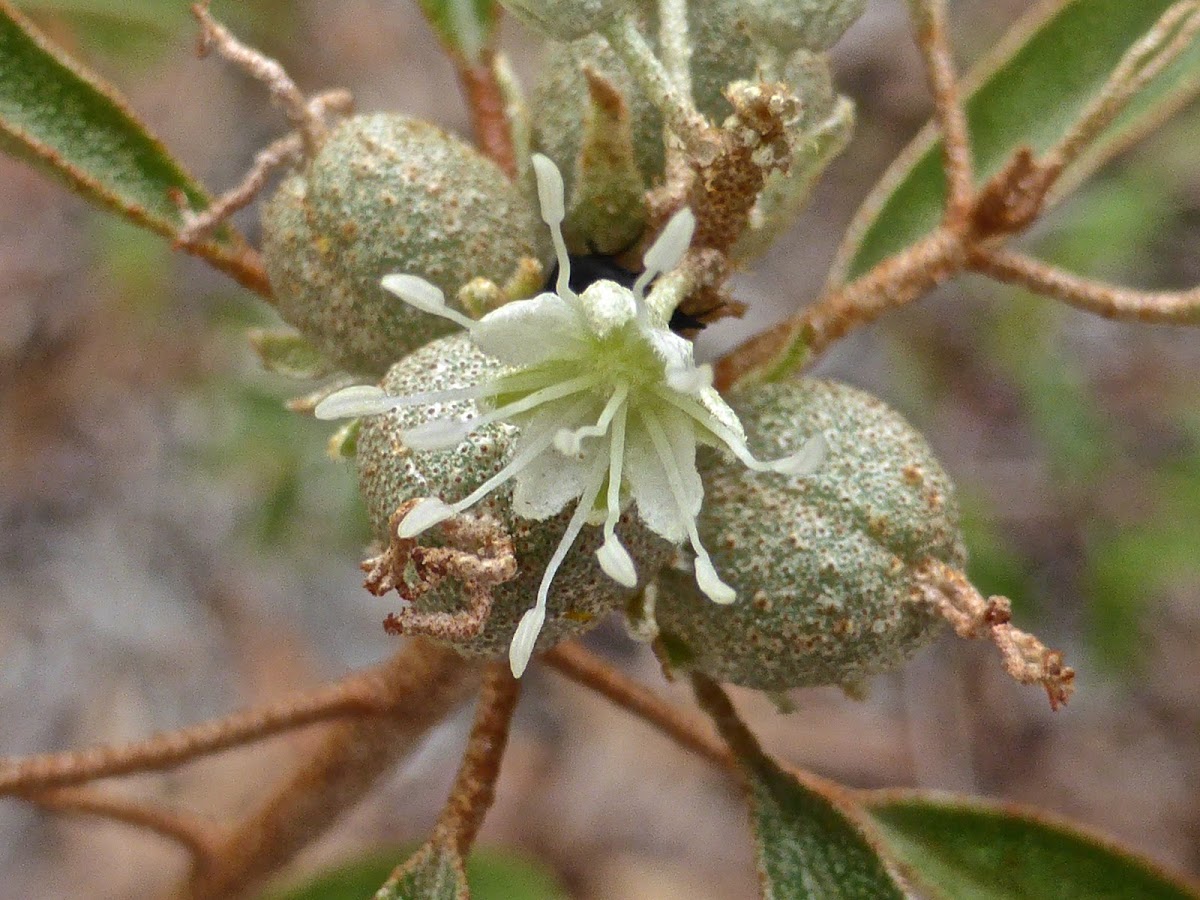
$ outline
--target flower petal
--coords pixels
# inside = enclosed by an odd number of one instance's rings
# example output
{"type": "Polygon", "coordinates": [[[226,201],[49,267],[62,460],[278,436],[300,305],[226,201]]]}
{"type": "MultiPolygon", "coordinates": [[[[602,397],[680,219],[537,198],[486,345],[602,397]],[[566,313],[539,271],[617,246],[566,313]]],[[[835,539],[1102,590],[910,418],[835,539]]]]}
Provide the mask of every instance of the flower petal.
{"type": "Polygon", "coordinates": [[[638,515],[650,530],[671,542],[680,543],[687,537],[687,530],[680,518],[679,508],[675,500],[668,477],[649,436],[636,416],[631,416],[628,424],[624,468],[624,476],[637,507],[638,515]]]}
{"type": "MultiPolygon", "coordinates": [[[[567,457],[551,448],[532,459],[516,476],[513,497],[513,510],[518,516],[535,520],[543,520],[559,512],[572,500],[581,495],[594,453],[580,457],[567,457]]],[[[515,454],[519,454],[524,444],[545,440],[547,431],[556,435],[563,420],[563,407],[541,411],[523,427],[515,454]]]]}
{"type": "Polygon", "coordinates": [[[586,342],[585,326],[578,310],[572,303],[553,293],[543,293],[529,299],[511,302],[484,316],[471,331],[471,339],[484,352],[509,365],[516,366],[533,366],[550,360],[579,358],[585,356],[586,342]]]}

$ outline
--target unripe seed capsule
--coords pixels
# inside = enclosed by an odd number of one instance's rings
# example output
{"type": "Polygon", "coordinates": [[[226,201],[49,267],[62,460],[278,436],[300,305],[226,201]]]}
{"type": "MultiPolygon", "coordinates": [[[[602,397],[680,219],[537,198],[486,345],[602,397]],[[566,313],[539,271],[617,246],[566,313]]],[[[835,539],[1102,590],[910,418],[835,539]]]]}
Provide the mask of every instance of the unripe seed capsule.
{"type": "Polygon", "coordinates": [[[961,568],[964,556],[952,486],[924,439],[895,412],[870,394],[829,381],[805,380],[756,387],[732,400],[754,451],[765,456],[786,453],[814,434],[823,434],[830,448],[823,466],[806,478],[752,472],[712,453],[700,465],[707,499],[697,524],[719,574],[738,592],[736,603],[717,607],[700,594],[690,573],[670,570],[660,575],[655,615],[665,642],[681,666],[697,669],[719,680],[770,691],[829,684],[851,685],[902,662],[938,632],[942,619],[923,602],[913,576],[916,566],[931,557],[961,568]]]}
{"type": "Polygon", "coordinates": [[[503,285],[515,274],[523,259],[543,259],[540,234],[531,205],[501,170],[471,147],[432,125],[402,115],[378,114],[349,118],[333,130],[309,165],[286,180],[263,210],[264,258],[281,315],[338,365],[350,372],[379,375],[404,354],[453,329],[447,320],[415,310],[380,288],[381,277],[397,270],[418,274],[441,288],[453,305],[458,289],[477,276],[503,285]]]}

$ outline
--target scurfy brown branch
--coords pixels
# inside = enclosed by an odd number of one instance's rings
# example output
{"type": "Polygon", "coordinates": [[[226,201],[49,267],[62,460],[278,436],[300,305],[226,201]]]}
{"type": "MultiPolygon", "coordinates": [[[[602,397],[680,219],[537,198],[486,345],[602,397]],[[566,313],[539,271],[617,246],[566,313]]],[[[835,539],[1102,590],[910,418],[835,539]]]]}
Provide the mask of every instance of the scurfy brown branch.
{"type": "Polygon", "coordinates": [[[208,866],[194,870],[190,879],[173,896],[180,900],[223,900],[245,893],[290,860],[300,850],[332,826],[341,815],[361,800],[387,771],[412,750],[419,740],[477,688],[480,669],[455,651],[415,639],[386,663],[380,677],[393,701],[388,715],[330,725],[319,744],[257,810],[238,823],[215,850],[208,866]]]}
{"type": "Polygon", "coordinates": [[[520,682],[512,676],[507,660],[488,664],[478,699],[474,722],[463,758],[448,799],[435,828],[435,838],[449,841],[464,859],[473,845],[479,829],[494,800],[495,788],[507,743],[512,719],[520,694],[520,682]]]}
{"type": "Polygon", "coordinates": [[[946,9],[944,0],[909,0],[910,12],[916,34],[916,42],[921,49],[927,82],[934,101],[934,117],[943,136],[943,163],[948,189],[944,222],[952,229],[962,227],[971,208],[974,189],[971,149],[966,116],[960,100],[958,81],[947,34],[946,9]]]}
{"type": "Polygon", "coordinates": [[[206,756],[309,725],[345,717],[369,717],[394,713],[396,706],[410,699],[396,694],[390,679],[411,651],[405,650],[388,662],[311,691],[304,691],[268,706],[236,713],[227,717],[163,733],[142,741],[122,745],[98,746],[76,751],[12,758],[0,758],[0,795],[87,783],[98,779],[170,769],[206,756]]]}
{"type": "Polygon", "coordinates": [[[28,802],[47,810],[96,816],[130,825],[157,834],[175,841],[190,852],[196,865],[206,865],[220,837],[219,827],[196,816],[189,816],[141,802],[132,801],[88,788],[61,788],[23,795],[28,802]]]}
{"type": "MultiPolygon", "coordinates": [[[[1004,281],[1017,282],[1033,292],[1115,318],[1197,325],[1191,309],[1193,293],[1152,293],[1127,290],[1063,272],[1002,250],[1003,242],[1027,229],[1041,214],[1050,191],[1065,167],[1150,78],[1189,47],[1200,33],[1200,6],[1190,0],[1172,5],[1142,40],[1127,52],[1110,79],[1064,141],[1037,159],[1027,147],[1018,148],[1000,172],[971,196],[961,216],[948,204],[943,226],[879,264],[853,282],[830,291],[782,324],[741,344],[716,364],[716,385],[721,391],[783,377],[806,364],[836,339],[892,310],[915,302],[937,286],[968,268],[1004,281]]],[[[911,0],[918,38],[935,101],[935,118],[943,130],[944,166],[952,203],[969,178],[970,150],[958,89],[946,85],[952,71],[944,26],[939,24],[941,0],[911,0]]]]}

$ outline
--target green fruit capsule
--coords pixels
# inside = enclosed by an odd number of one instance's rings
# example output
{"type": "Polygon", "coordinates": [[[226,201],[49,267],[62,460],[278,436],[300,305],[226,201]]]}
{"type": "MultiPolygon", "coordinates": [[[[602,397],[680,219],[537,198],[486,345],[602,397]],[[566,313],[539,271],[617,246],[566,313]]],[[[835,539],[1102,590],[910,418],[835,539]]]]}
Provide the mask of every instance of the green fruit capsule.
{"type": "Polygon", "coordinates": [[[747,29],[756,39],[785,53],[791,53],[799,49],[821,51],[830,48],[862,14],[867,0],[737,0],[740,16],[744,19],[747,29]]]}
{"type": "Polygon", "coordinates": [[[620,14],[624,5],[623,0],[501,0],[503,6],[531,29],[557,40],[573,40],[602,30],[620,14]]]}
{"type": "MultiPolygon", "coordinates": [[[[364,418],[357,442],[358,477],[373,529],[384,545],[391,540],[389,521],[399,506],[415,499],[433,497],[452,503],[468,496],[509,462],[519,441],[520,429],[500,421],[486,425],[451,449],[414,451],[403,444],[402,433],[436,420],[468,418],[479,414],[474,400],[459,400],[397,409],[364,418]]],[[[541,521],[516,516],[512,510],[512,481],[487,495],[467,514],[484,513],[500,524],[512,538],[517,566],[516,577],[493,588],[491,611],[478,634],[452,643],[464,656],[506,658],[518,623],[532,604],[548,564],[565,533],[572,509],[541,521]]],[[[623,606],[639,589],[622,587],[601,569],[595,553],[604,541],[602,528],[587,524],[558,569],[548,596],[546,618],[535,647],[540,651],[591,628],[607,613],[623,606]]],[[[403,396],[477,386],[507,372],[504,366],[475,347],[465,335],[450,335],[415,351],[391,368],[381,385],[389,395],[403,396]]],[[[632,512],[622,516],[615,531],[646,581],[673,557],[675,546],[649,531],[632,512]]],[[[463,613],[471,603],[462,585],[449,578],[417,598],[412,607],[416,613],[463,613]]],[[[435,527],[420,535],[422,545],[438,546],[441,536],[435,527]]]]}
{"type": "MultiPolygon", "coordinates": [[[[811,4],[763,1],[752,9],[742,0],[713,0],[688,6],[691,86],[697,109],[714,124],[723,123],[734,110],[725,93],[732,83],[748,80],[782,81],[797,95],[802,113],[792,136],[794,155],[789,171],[771,174],[749,231],[733,256],[742,262],[765,251],[792,223],[802,209],[812,182],[845,143],[852,124],[851,107],[833,92],[827,58],[806,48],[834,38],[861,10],[861,4],[813,0],[811,4]],[[793,13],[815,13],[794,28],[777,30],[770,20],[782,7],[793,13]],[[762,19],[757,31],[749,15],[755,9],[762,19]]],[[[571,42],[551,45],[545,57],[531,99],[534,143],[556,162],[568,180],[568,194],[582,197],[603,196],[612,182],[650,186],[663,180],[665,161],[662,115],[605,39],[593,34],[571,42]],[[602,152],[589,143],[587,123],[597,118],[597,81],[621,101],[621,135],[629,144],[628,155],[602,152]]],[[[569,211],[567,232],[576,253],[604,246],[609,235],[583,212],[569,211]]],[[[640,3],[648,36],[658,33],[653,3],[640,3]]]]}
{"type": "Polygon", "coordinates": [[[500,169],[468,145],[425,122],[393,113],[348,118],[333,130],[307,166],[286,179],[263,211],[264,259],[281,315],[339,367],[354,373],[381,375],[395,360],[455,327],[449,321],[414,309],[380,288],[381,277],[397,271],[419,275],[441,288],[453,305],[459,289],[478,276],[504,286],[530,261],[544,258],[533,207],[500,169]]]}
{"type": "Polygon", "coordinates": [[[952,485],[922,437],[882,401],[862,391],[827,381],[806,380],[755,387],[731,402],[746,429],[750,449],[764,458],[789,453],[816,433],[825,436],[829,451],[820,469],[805,477],[756,473],[712,454],[700,464],[707,496],[697,525],[720,576],[737,591],[737,599],[726,607],[712,603],[699,592],[690,573],[672,569],[660,574],[654,614],[666,647],[679,665],[701,671],[719,680],[769,691],[830,684],[849,686],[905,660],[936,633],[942,621],[922,600],[913,570],[930,557],[960,568],[965,558],[952,485]]]}

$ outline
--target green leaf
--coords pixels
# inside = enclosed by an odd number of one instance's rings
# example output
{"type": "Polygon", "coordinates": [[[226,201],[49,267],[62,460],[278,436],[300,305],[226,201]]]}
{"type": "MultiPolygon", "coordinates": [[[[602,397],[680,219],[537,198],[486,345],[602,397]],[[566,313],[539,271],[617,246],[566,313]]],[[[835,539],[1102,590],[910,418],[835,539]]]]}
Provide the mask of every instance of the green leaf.
{"type": "Polygon", "coordinates": [[[88,24],[111,23],[143,30],[161,37],[175,33],[188,19],[186,4],[165,0],[17,0],[16,5],[26,12],[67,16],[88,24]]]}
{"type": "MultiPolygon", "coordinates": [[[[411,879],[404,883],[404,892],[381,895],[398,900],[409,897],[433,900],[439,900],[443,897],[457,899],[460,895],[453,892],[469,886],[471,900],[565,900],[567,895],[544,869],[516,856],[495,851],[484,850],[473,852],[465,867],[465,884],[458,871],[461,867],[455,854],[435,850],[428,844],[416,851],[407,865],[411,879]]],[[[395,869],[397,861],[414,852],[410,849],[378,853],[326,872],[298,887],[270,895],[270,900],[366,900],[376,895],[395,869]]]]}
{"type": "Polygon", "coordinates": [[[1088,832],[1030,811],[975,800],[913,793],[883,793],[866,804],[890,850],[934,898],[964,900],[1195,900],[1200,894],[1138,856],[1088,832]]]}
{"type": "Polygon", "coordinates": [[[490,45],[494,37],[499,16],[499,8],[495,0],[418,0],[423,12],[445,46],[453,53],[461,56],[470,63],[477,64],[481,61],[483,51],[490,45]]]}
{"type": "MultiPolygon", "coordinates": [[[[1173,0],[1052,0],[1025,17],[967,79],[966,104],[978,181],[995,174],[1018,146],[1029,145],[1036,151],[1046,150],[1060,138],[1102,86],[1126,50],[1153,26],[1173,0]]],[[[941,143],[928,125],[888,170],[858,212],[847,233],[829,280],[835,284],[860,274],[936,227],[944,204],[945,182],[941,166],[941,143]]],[[[1065,174],[1064,188],[1074,184],[1200,91],[1200,41],[1152,81],[1078,163],[1065,174]]]]}
{"type": "Polygon", "coordinates": [[[900,900],[905,896],[860,827],[827,798],[799,782],[764,755],[754,759],[740,759],[748,784],[761,888],[764,900],[827,900],[863,898],[900,900]]]}
{"type": "MultiPolygon", "coordinates": [[[[6,0],[0,0],[0,148],[48,169],[89,200],[161,235],[175,236],[182,223],[171,194],[181,192],[195,210],[208,206],[208,196],[133,114],[116,92],[53,46],[6,0]]],[[[231,244],[235,239],[227,232],[223,239],[231,244]]]]}

